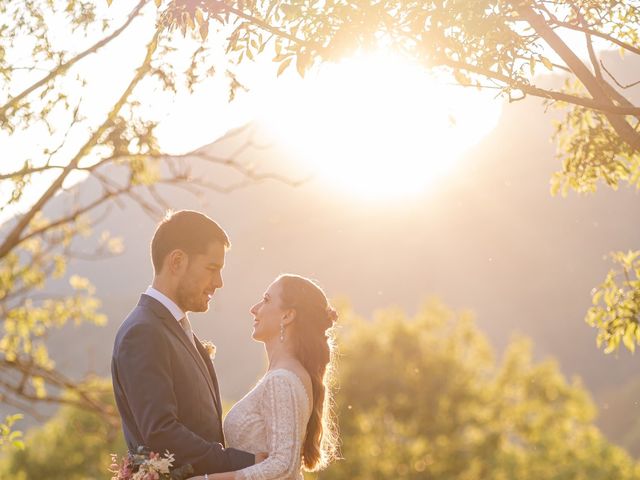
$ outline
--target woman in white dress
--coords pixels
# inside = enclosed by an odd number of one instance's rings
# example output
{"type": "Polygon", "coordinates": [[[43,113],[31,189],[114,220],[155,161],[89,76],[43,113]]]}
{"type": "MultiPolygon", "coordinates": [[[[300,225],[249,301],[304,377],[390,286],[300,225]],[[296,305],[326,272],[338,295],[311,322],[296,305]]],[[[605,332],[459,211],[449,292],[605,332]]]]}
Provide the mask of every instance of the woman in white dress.
{"type": "Polygon", "coordinates": [[[332,339],[333,326],[337,318],[335,311],[329,304],[323,290],[313,281],[297,275],[281,275],[271,284],[261,300],[250,309],[254,319],[253,339],[264,343],[268,359],[268,370],[256,386],[230,410],[224,421],[224,430],[227,446],[253,453],[268,452],[267,459],[253,466],[237,471],[207,475],[209,480],[303,480],[302,470],[316,471],[325,467],[337,456],[337,433],[331,413],[331,376],[333,372],[334,345],[332,339]]]}

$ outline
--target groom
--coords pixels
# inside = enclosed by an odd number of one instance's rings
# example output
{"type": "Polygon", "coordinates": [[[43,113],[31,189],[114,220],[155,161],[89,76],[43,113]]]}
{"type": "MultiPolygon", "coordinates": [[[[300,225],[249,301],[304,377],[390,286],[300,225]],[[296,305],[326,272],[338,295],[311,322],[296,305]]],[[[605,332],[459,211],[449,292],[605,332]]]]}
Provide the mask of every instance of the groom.
{"type": "Polygon", "coordinates": [[[225,448],[222,427],[222,409],[216,373],[206,350],[192,332],[187,312],[205,312],[215,291],[223,286],[221,273],[229,240],[222,228],[207,216],[198,212],[184,210],[170,214],[158,225],[151,244],[151,256],[155,274],[151,285],[141,297],[137,305],[124,321],[117,332],[112,359],[112,380],[117,405],[122,421],[124,434],[129,450],[134,452],[141,444],[160,454],[168,451],[175,455],[175,467],[189,463],[193,466],[196,475],[237,470],[255,464],[255,455],[231,448],[225,448]]]}

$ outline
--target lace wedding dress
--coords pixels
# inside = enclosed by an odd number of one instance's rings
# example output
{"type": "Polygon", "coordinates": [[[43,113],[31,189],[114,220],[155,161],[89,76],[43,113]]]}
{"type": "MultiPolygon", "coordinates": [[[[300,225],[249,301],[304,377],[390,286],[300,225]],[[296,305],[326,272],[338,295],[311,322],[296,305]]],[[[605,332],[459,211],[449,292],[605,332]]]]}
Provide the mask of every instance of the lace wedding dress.
{"type": "Polygon", "coordinates": [[[302,480],[301,465],[301,452],[311,407],[309,398],[301,379],[292,371],[284,369],[276,369],[268,372],[250,392],[231,408],[225,419],[223,425],[227,446],[253,453],[265,452],[270,455],[265,461],[237,472],[239,477],[244,480],[302,480]]]}

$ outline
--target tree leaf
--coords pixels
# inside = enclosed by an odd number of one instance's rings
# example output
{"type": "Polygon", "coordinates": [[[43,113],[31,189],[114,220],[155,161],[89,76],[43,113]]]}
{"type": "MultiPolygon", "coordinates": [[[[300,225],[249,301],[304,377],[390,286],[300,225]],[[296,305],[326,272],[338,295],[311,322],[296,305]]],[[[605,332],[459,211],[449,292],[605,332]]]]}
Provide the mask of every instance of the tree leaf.
{"type": "Polygon", "coordinates": [[[277,77],[279,77],[290,64],[292,60],[292,57],[289,57],[281,63],[278,69],[277,73],[277,77]]]}
{"type": "Polygon", "coordinates": [[[195,18],[198,24],[203,25],[205,22],[205,20],[201,9],[199,8],[198,7],[195,11],[195,18]]]}
{"type": "Polygon", "coordinates": [[[535,60],[534,56],[531,56],[529,60],[529,66],[531,75],[533,76],[535,73],[536,60],[535,60]]]}
{"type": "Polygon", "coordinates": [[[455,70],[453,73],[455,78],[458,83],[464,86],[468,86],[472,84],[470,80],[465,74],[458,70],[455,70]]]}
{"type": "Polygon", "coordinates": [[[301,51],[303,52],[298,53],[296,60],[296,68],[300,76],[303,78],[309,65],[310,57],[306,51],[301,51]]]}
{"type": "Polygon", "coordinates": [[[635,352],[636,343],[635,340],[635,324],[629,324],[623,336],[623,342],[627,349],[633,353],[635,352]]]}
{"type": "Polygon", "coordinates": [[[206,20],[205,22],[200,25],[199,31],[202,41],[206,40],[208,36],[209,24],[206,20]]]}

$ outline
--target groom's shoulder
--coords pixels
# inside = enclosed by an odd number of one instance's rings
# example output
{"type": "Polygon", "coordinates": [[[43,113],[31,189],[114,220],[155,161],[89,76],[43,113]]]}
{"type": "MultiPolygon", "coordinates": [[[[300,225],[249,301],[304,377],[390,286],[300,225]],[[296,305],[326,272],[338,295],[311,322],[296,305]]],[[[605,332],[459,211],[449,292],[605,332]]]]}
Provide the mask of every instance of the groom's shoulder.
{"type": "Polygon", "coordinates": [[[157,314],[154,310],[148,303],[143,301],[145,299],[144,296],[141,300],[127,316],[118,329],[116,336],[116,344],[120,342],[126,336],[137,333],[148,333],[159,332],[159,327],[157,314]]]}

